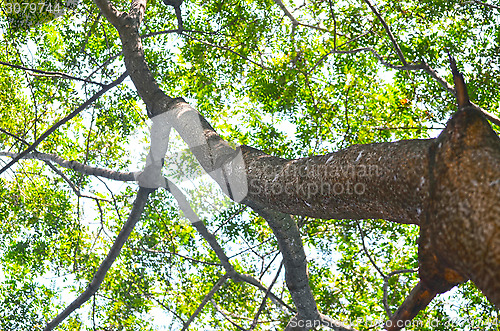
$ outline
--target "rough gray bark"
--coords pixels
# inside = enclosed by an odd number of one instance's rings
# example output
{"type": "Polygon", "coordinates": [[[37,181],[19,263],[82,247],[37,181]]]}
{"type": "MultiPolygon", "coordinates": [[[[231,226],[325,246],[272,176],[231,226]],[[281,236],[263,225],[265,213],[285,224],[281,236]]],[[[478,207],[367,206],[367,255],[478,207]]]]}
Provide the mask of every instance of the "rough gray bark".
{"type": "Polygon", "coordinates": [[[470,279],[479,287],[492,303],[500,307],[500,140],[479,110],[473,107],[468,107],[459,110],[448,123],[446,128],[429,151],[430,187],[430,196],[426,204],[426,216],[420,227],[419,254],[421,267],[419,272],[422,280],[426,285],[440,293],[465,280],[470,279]]]}
{"type": "Polygon", "coordinates": [[[182,100],[169,97],[159,88],[147,66],[138,29],[145,6],[145,0],[133,0],[130,14],[117,12],[107,0],[95,0],[104,15],[117,29],[122,41],[126,67],[151,116],[166,114],[169,122],[179,133],[204,168],[230,197],[246,195],[242,202],[259,210],[264,208],[267,212],[262,213],[278,238],[284,256],[288,287],[298,311],[298,318],[309,320],[321,319],[307,283],[306,261],[298,231],[287,223],[288,217],[274,217],[280,213],[305,215],[320,218],[381,218],[402,223],[412,223],[421,225],[419,254],[421,282],[396,315],[404,319],[411,319],[413,314],[427,305],[434,295],[470,278],[487,296],[490,301],[500,306],[500,175],[500,141],[478,108],[472,105],[457,112],[439,138],[354,146],[336,153],[297,160],[286,160],[271,156],[247,146],[233,148],[221,138],[202,116],[182,100]],[[235,174],[245,176],[248,192],[234,192],[228,179],[235,174]],[[241,155],[243,163],[234,162],[241,155]]]}

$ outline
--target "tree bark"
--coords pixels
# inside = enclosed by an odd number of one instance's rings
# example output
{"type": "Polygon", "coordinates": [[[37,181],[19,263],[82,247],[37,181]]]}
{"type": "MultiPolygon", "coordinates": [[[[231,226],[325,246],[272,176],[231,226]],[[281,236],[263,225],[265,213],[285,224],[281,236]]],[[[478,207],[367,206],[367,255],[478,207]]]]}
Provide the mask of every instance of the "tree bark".
{"type": "MultiPolygon", "coordinates": [[[[151,116],[162,116],[176,129],[203,167],[232,199],[245,204],[288,214],[296,214],[326,219],[352,219],[379,218],[402,223],[420,224],[419,255],[419,272],[421,283],[405,302],[404,309],[411,312],[408,316],[425,307],[435,293],[441,293],[470,278],[496,306],[500,306],[500,140],[478,108],[472,105],[459,110],[448,123],[446,128],[437,139],[404,141],[353,146],[334,153],[295,160],[288,160],[268,155],[249,146],[230,147],[196,110],[183,101],[166,95],[157,84],[145,61],[141,40],[137,30],[145,5],[142,0],[133,2],[131,14],[117,13],[106,0],[95,0],[103,13],[116,27],[122,41],[126,67],[151,116]]],[[[278,218],[272,229],[288,229],[281,234],[284,244],[289,240],[301,245],[299,233],[286,225],[285,218],[278,218]]],[[[311,303],[302,308],[300,292],[291,295],[298,308],[298,317],[315,320],[319,318],[311,303]]],[[[306,262],[303,258],[301,264],[287,267],[287,283],[292,293],[298,288],[288,275],[294,268],[304,275],[306,262]]],[[[301,251],[289,247],[281,253],[291,255],[301,251]]],[[[292,256],[284,256],[286,268],[287,257],[296,262],[292,256]]]]}

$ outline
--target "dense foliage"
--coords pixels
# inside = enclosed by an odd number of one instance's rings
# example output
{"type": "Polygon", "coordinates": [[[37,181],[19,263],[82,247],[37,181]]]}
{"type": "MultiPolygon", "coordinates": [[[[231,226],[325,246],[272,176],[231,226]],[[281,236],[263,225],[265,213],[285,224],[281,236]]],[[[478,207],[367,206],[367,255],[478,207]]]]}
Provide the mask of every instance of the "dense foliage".
{"type": "MultiPolygon", "coordinates": [[[[455,108],[454,96],[425,71],[390,69],[403,64],[379,19],[363,1],[315,1],[283,3],[299,24],[294,24],[275,1],[218,0],[212,1],[186,0],[182,7],[184,33],[177,33],[177,21],[173,9],[155,0],[149,2],[141,30],[148,63],[165,93],[183,97],[196,107],[226,140],[255,147],[273,155],[294,158],[326,153],[356,144],[435,136],[455,108]]],[[[86,287],[128,215],[137,185],[85,176],[73,170],[52,168],[40,160],[22,160],[0,176],[0,330],[39,330],[86,287]]],[[[60,119],[125,71],[118,34],[90,0],[86,0],[54,20],[33,21],[31,27],[14,26],[3,11],[0,59],[0,152],[20,152],[60,119]],[[84,78],[86,82],[57,75],[31,71],[27,68],[84,78]]],[[[159,189],[152,197],[141,220],[96,295],[58,328],[64,330],[179,330],[224,272],[215,255],[179,210],[169,194],[159,189]]],[[[297,216],[309,261],[310,283],[321,312],[361,330],[387,319],[383,304],[384,280],[381,273],[416,268],[418,227],[377,220],[316,220],[297,216]]],[[[494,113],[500,115],[500,8],[477,1],[379,1],[376,7],[394,35],[408,64],[424,61],[450,83],[446,49],[456,57],[465,75],[472,101],[494,113]]],[[[146,109],[128,79],[45,139],[36,150],[90,165],[118,171],[134,171],[142,169],[149,142],[146,109]]],[[[178,138],[164,172],[181,185],[198,215],[217,236],[238,271],[252,275],[268,286],[279,275],[272,291],[293,306],[285,285],[277,243],[265,221],[225,197],[203,174],[178,138]]],[[[407,330],[494,330],[498,311],[469,283],[435,299],[407,330]]],[[[249,328],[265,293],[247,284],[227,281],[191,325],[192,330],[237,330],[236,325],[249,328]]],[[[394,312],[418,280],[415,272],[397,273],[388,280],[388,305],[394,312]]],[[[269,300],[254,330],[282,329],[293,313],[269,300]]],[[[128,10],[129,2],[114,3],[119,9],[128,10]]],[[[1,167],[11,159],[2,157],[1,167]]]]}

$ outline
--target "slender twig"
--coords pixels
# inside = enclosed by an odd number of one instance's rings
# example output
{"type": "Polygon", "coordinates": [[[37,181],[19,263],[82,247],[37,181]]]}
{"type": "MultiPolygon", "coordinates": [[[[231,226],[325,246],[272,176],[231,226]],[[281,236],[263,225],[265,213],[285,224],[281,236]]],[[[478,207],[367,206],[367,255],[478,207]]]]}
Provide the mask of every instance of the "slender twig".
{"type": "Polygon", "coordinates": [[[271,266],[279,255],[280,255],[280,252],[278,248],[277,250],[275,250],[264,255],[267,255],[265,256],[275,253],[274,256],[269,262],[265,268],[264,267],[265,257],[262,258],[262,266],[261,271],[259,276],[259,280],[263,280],[262,279],[267,271],[269,270],[271,266]]]}
{"type": "Polygon", "coordinates": [[[175,317],[180,320],[183,325],[187,322],[181,317],[174,309],[172,309],[156,298],[152,295],[148,293],[144,293],[145,296],[152,299],[153,300],[164,309],[170,312],[175,317]]]}
{"type": "MultiPolygon", "coordinates": [[[[117,215],[117,217],[122,223],[122,216],[120,213],[120,208],[118,207],[118,203],[116,199],[115,195],[111,189],[106,182],[102,178],[98,177],[96,178],[103,184],[110,194],[112,199],[114,208],[117,215]]],[[[133,177],[133,172],[132,175],[133,177]]]]}
{"type": "Polygon", "coordinates": [[[94,30],[98,23],[100,19],[101,15],[101,13],[99,12],[92,25],[89,29],[86,35],[85,39],[82,43],[82,45],[80,49],[80,53],[83,53],[89,40],[93,30],[94,30]]]}
{"type": "Polygon", "coordinates": [[[195,311],[190,317],[184,324],[182,330],[183,331],[188,330],[188,329],[190,325],[195,319],[199,314],[207,303],[211,300],[215,294],[221,287],[229,277],[226,273],[225,275],[224,275],[220,278],[210,291],[204,298],[195,311]]]}
{"type": "Polygon", "coordinates": [[[213,233],[216,234],[220,229],[237,216],[247,209],[247,206],[243,205],[238,209],[238,210],[233,213],[221,223],[213,233]]]}
{"type": "Polygon", "coordinates": [[[145,188],[140,188],[137,194],[132,210],[129,215],[127,222],[124,224],[113,245],[97,271],[94,275],[93,279],[85,291],[78,296],[78,298],[68,305],[67,308],[46,325],[43,331],[48,331],[52,330],[77,309],[94,295],[103,281],[108,271],[119,254],[125,242],[128,238],[138,220],[140,219],[149,195],[153,190],[145,188]]]}
{"type": "Polygon", "coordinates": [[[101,69],[109,64],[121,55],[122,55],[123,52],[121,51],[116,54],[115,54],[107,59],[106,61],[101,64],[95,69],[87,76],[87,79],[94,75],[95,73],[101,69]]]}
{"type": "MultiPolygon", "coordinates": [[[[308,70],[307,75],[310,75],[327,57],[332,54],[350,54],[346,52],[351,52],[350,50],[338,51],[338,48],[345,46],[355,41],[372,32],[372,29],[369,30],[350,39],[340,45],[336,46],[334,44],[334,49],[331,51],[326,53],[308,70]]],[[[362,49],[365,50],[367,49],[362,49]]]]}
{"type": "Polygon", "coordinates": [[[230,256],[229,258],[231,259],[248,251],[253,249],[254,248],[261,246],[266,243],[272,240],[274,238],[270,237],[262,242],[254,245],[243,250],[230,256]]]}
{"type": "Polygon", "coordinates": [[[214,266],[222,266],[222,264],[199,260],[186,256],[180,254],[175,252],[165,251],[156,250],[150,249],[140,249],[142,250],[149,253],[165,254],[174,255],[187,260],[197,263],[214,266]]]}
{"type": "Polygon", "coordinates": [[[280,8],[287,17],[291,20],[292,24],[292,26],[298,26],[298,25],[312,29],[328,33],[333,33],[329,30],[321,27],[303,23],[298,21],[290,12],[286,7],[282,1],[283,0],[273,0],[280,8]]]}
{"type": "MultiPolygon", "coordinates": [[[[243,281],[258,288],[260,290],[264,292],[268,289],[256,279],[254,277],[247,275],[238,273],[236,277],[232,278],[238,281],[243,281]]],[[[275,294],[271,292],[269,296],[270,296],[271,300],[283,307],[285,307],[291,312],[295,313],[296,311],[295,309],[286,303],[280,298],[275,295],[275,294]]]]}
{"type": "Polygon", "coordinates": [[[89,194],[81,193],[80,189],[61,171],[55,167],[52,163],[48,161],[44,161],[49,167],[67,183],[73,191],[78,197],[87,198],[103,201],[110,202],[110,200],[103,198],[101,198],[92,194],[89,194]]]}
{"type": "Polygon", "coordinates": [[[177,33],[180,31],[177,29],[170,29],[172,30],[167,30],[157,31],[149,33],[140,36],[144,39],[159,35],[166,34],[177,33]]]}
{"type": "Polygon", "coordinates": [[[349,109],[348,105],[349,97],[349,92],[351,88],[351,86],[350,84],[346,90],[344,104],[344,112],[346,123],[346,130],[344,136],[344,141],[348,142],[347,141],[350,129],[349,114],[349,109]]]}
{"type": "Polygon", "coordinates": [[[225,50],[238,56],[247,61],[260,67],[264,69],[270,69],[262,64],[256,62],[256,61],[252,60],[246,56],[243,55],[226,46],[222,46],[210,43],[182,32],[181,35],[186,37],[189,39],[196,41],[205,45],[208,46],[225,50]]]}
{"type": "Polygon", "coordinates": [[[221,309],[219,307],[213,299],[210,300],[210,301],[216,310],[218,312],[229,322],[238,329],[243,331],[247,331],[247,330],[239,325],[230,318],[226,312],[225,312],[221,309]]]}
{"type": "Polygon", "coordinates": [[[96,331],[97,331],[96,326],[95,315],[96,307],[96,303],[95,294],[93,295],[92,310],[92,320],[93,330],[96,331]]]}
{"type": "Polygon", "coordinates": [[[332,18],[334,26],[334,50],[338,49],[337,48],[337,25],[336,16],[333,9],[333,5],[332,0],[328,0],[329,4],[330,14],[332,18]]]}
{"type": "Polygon", "coordinates": [[[377,265],[371,256],[371,255],[368,250],[365,243],[365,236],[359,221],[356,221],[358,229],[360,232],[361,239],[362,243],[363,249],[369,260],[374,267],[380,275],[384,278],[387,277],[377,265]]]}
{"type": "Polygon", "coordinates": [[[86,79],[73,76],[70,75],[65,73],[52,71],[47,71],[36,69],[34,69],[23,66],[0,61],[0,65],[11,67],[16,69],[20,69],[26,71],[32,72],[36,73],[32,75],[38,76],[51,77],[62,78],[80,81],[84,82],[98,85],[102,87],[106,87],[106,85],[102,83],[97,82],[86,79]]]}
{"type": "Polygon", "coordinates": [[[257,325],[259,317],[265,307],[266,302],[270,292],[272,288],[276,282],[281,272],[283,266],[283,262],[282,260],[274,278],[268,288],[266,292],[259,308],[256,314],[255,315],[251,325],[249,329],[249,331],[253,330],[257,325]]]}
{"type": "Polygon", "coordinates": [[[26,155],[31,152],[43,141],[51,134],[55,131],[62,125],[69,121],[90,105],[106,92],[119,84],[129,75],[126,71],[117,79],[111,83],[107,85],[102,89],[85,102],[72,112],[59,121],[46,131],[33,143],[25,150],[12,160],[5,166],[0,170],[0,174],[7,170],[11,166],[26,155]]]}
{"type": "Polygon", "coordinates": [[[327,53],[320,58],[315,64],[309,72],[313,70],[331,54],[354,54],[360,52],[365,52],[367,51],[373,54],[381,64],[391,69],[398,70],[409,70],[407,71],[425,69],[424,64],[407,64],[403,66],[394,65],[386,61],[376,50],[371,47],[362,47],[350,50],[333,50],[327,53]]]}
{"type": "Polygon", "coordinates": [[[378,10],[373,6],[369,0],[364,0],[365,3],[369,6],[372,11],[377,17],[383,26],[392,43],[395,50],[400,60],[403,64],[403,65],[407,65],[406,59],[405,58],[393,34],[388,25],[382,17],[378,10]]]}
{"type": "Polygon", "coordinates": [[[478,1],[467,1],[462,4],[476,4],[495,9],[500,10],[500,7],[496,5],[490,4],[484,2],[478,1]]]}
{"type": "MultiPolygon", "coordinates": [[[[456,95],[456,91],[454,87],[450,84],[443,78],[438,75],[436,71],[425,62],[423,61],[419,63],[413,64],[407,64],[402,66],[398,65],[394,65],[388,62],[374,49],[369,47],[356,48],[358,49],[348,50],[343,51],[341,50],[333,50],[323,56],[313,67],[309,72],[313,70],[327,57],[332,54],[352,54],[367,51],[373,54],[378,60],[381,64],[391,69],[397,70],[410,71],[423,70],[428,74],[448,91],[454,95],[456,95]]],[[[499,126],[500,126],[500,118],[475,104],[471,102],[472,105],[480,110],[489,121],[499,126]]]]}

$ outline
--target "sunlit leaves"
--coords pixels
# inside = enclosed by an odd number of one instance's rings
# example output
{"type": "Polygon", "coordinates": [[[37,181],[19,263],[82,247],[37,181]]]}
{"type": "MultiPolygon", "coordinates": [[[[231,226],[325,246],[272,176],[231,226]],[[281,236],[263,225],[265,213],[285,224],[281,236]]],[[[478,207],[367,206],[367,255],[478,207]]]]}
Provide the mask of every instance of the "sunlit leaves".
{"type": "MultiPolygon", "coordinates": [[[[185,30],[179,35],[173,9],[159,1],[149,1],[141,31],[146,59],[155,78],[169,96],[182,97],[194,105],[229,143],[249,145],[277,156],[293,158],[330,152],[354,144],[428,137],[434,135],[455,109],[455,98],[425,72],[388,70],[371,52],[336,53],[370,46],[391,65],[402,65],[380,21],[362,1],[309,1],[305,4],[284,1],[285,5],[301,24],[295,26],[273,1],[232,0],[228,1],[187,1],[181,6],[185,30]]],[[[22,161],[8,172],[0,187],[0,245],[3,277],[0,286],[0,316],[3,330],[27,326],[37,329],[87,286],[129,213],[136,186],[92,179],[70,170],[61,169],[66,179],[38,161],[22,161]],[[100,199],[78,198],[68,180],[83,194],[89,194],[100,199]]],[[[66,321],[62,329],[146,330],[159,328],[155,319],[158,309],[172,318],[171,329],[180,329],[224,272],[216,255],[197,233],[168,193],[160,190],[152,196],[142,218],[96,296],[66,321]]],[[[69,14],[24,31],[3,30],[1,61],[45,71],[60,72],[87,80],[86,82],[0,66],[0,127],[16,137],[1,133],[1,150],[21,151],[55,123],[124,71],[119,35],[89,0],[85,0],[69,14]]],[[[360,222],[363,237],[356,221],[301,220],[301,231],[308,255],[310,282],[321,312],[362,328],[386,317],[382,304],[384,279],[369,259],[368,254],[383,273],[417,267],[416,248],[417,228],[373,220],[360,222]]],[[[498,11],[471,1],[377,1],[377,8],[390,27],[408,63],[426,62],[451,83],[446,48],[456,57],[468,83],[472,100],[498,114],[500,29],[498,11]]],[[[143,167],[142,152],[147,146],[146,110],[130,81],[126,81],[51,135],[38,147],[39,151],[57,154],[67,159],[115,170],[135,171],[143,167]]],[[[192,205],[222,245],[237,271],[250,274],[268,285],[281,260],[273,234],[264,220],[222,197],[212,184],[202,179],[193,156],[183,153],[185,146],[175,141],[166,160],[168,176],[182,183],[192,205]]],[[[192,329],[236,329],[223,315],[231,316],[239,325],[249,326],[264,294],[249,285],[228,280],[203,310],[192,329]]],[[[474,287],[466,284],[451,296],[457,308],[442,298],[435,301],[433,309],[419,314],[418,321],[433,319],[442,323],[435,328],[425,326],[419,330],[443,329],[442,322],[454,314],[480,321],[496,313],[474,287]]],[[[388,305],[393,312],[416,283],[417,273],[402,273],[388,279],[388,305]]],[[[268,302],[257,329],[284,327],[291,314],[268,302]]],[[[272,291],[291,304],[281,275],[272,291]]],[[[128,2],[113,2],[121,10],[128,9],[128,2]]]]}

